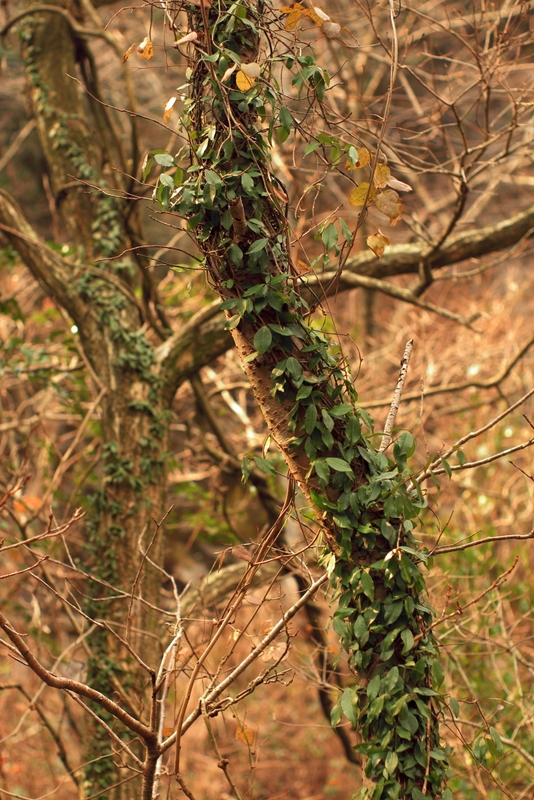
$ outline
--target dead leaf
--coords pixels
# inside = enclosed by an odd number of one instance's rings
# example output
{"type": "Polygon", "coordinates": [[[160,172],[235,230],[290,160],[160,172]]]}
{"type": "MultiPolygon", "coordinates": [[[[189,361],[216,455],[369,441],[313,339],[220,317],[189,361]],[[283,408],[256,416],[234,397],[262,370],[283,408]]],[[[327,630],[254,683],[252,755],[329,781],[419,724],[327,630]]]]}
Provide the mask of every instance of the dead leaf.
{"type": "Polygon", "coordinates": [[[233,556],[241,560],[243,560],[249,563],[252,563],[253,559],[247,548],[242,545],[236,545],[230,551],[233,556]]]}
{"type": "Polygon", "coordinates": [[[249,604],[258,606],[262,605],[262,600],[256,596],[252,594],[247,594],[244,598],[246,602],[250,603],[249,604]]]}
{"type": "Polygon", "coordinates": [[[296,264],[297,270],[301,273],[311,272],[311,267],[307,264],[306,263],[299,259],[296,264]]]}
{"type": "Polygon", "coordinates": [[[139,45],[137,49],[137,53],[142,56],[146,60],[152,60],[154,53],[153,42],[146,37],[139,45]]]}
{"type": "Polygon", "coordinates": [[[262,661],[266,662],[273,661],[278,661],[282,659],[286,651],[286,647],[282,642],[276,645],[272,645],[265,650],[260,657],[262,661]]]}
{"type": "Polygon", "coordinates": [[[124,54],[122,60],[124,64],[129,58],[131,54],[137,45],[139,43],[133,43],[127,50],[124,54]]]}
{"type": "Polygon", "coordinates": [[[196,41],[198,38],[198,32],[192,31],[183,36],[179,39],[175,41],[173,45],[175,48],[183,44],[196,41]]]}
{"type": "Polygon", "coordinates": [[[377,233],[368,236],[366,240],[368,247],[371,249],[378,259],[380,259],[384,253],[385,247],[389,245],[389,239],[378,229],[377,233]]]}
{"type": "Polygon", "coordinates": [[[256,81],[255,79],[248,76],[240,69],[236,74],[236,85],[240,90],[245,92],[251,89],[254,85],[256,81]]]}
{"type": "Polygon", "coordinates": [[[368,205],[376,198],[376,189],[370,186],[368,182],[362,182],[354,189],[349,198],[350,205],[355,206],[362,206],[366,203],[368,205]],[[367,197],[367,203],[365,202],[367,197]]]}
{"type": "Polygon", "coordinates": [[[382,164],[377,164],[373,174],[373,183],[376,188],[384,188],[387,184],[391,176],[390,168],[386,165],[382,164]]]}
{"type": "Polygon", "coordinates": [[[174,733],[174,728],[172,727],[164,727],[162,732],[163,734],[163,738],[166,738],[170,736],[174,733]]]}
{"type": "Polygon", "coordinates": [[[260,76],[261,72],[261,65],[255,62],[249,63],[241,63],[241,71],[249,78],[256,80],[260,76]]]}
{"type": "Polygon", "coordinates": [[[13,507],[16,513],[23,513],[28,510],[34,511],[38,511],[41,507],[42,503],[42,499],[37,496],[25,495],[19,499],[15,499],[13,503],[13,507]]]}
{"type": "Polygon", "coordinates": [[[164,109],[163,120],[166,125],[168,121],[172,112],[172,110],[177,99],[177,97],[173,95],[167,102],[164,109]]]}
{"type": "Polygon", "coordinates": [[[358,160],[353,164],[348,159],[346,163],[345,168],[349,170],[365,167],[371,160],[371,153],[366,147],[357,148],[357,152],[358,160]]]}
{"type": "Polygon", "coordinates": [[[226,70],[221,79],[222,82],[226,82],[231,76],[235,71],[237,68],[237,64],[234,63],[233,66],[230,67],[226,70]]]}
{"type": "Polygon", "coordinates": [[[393,177],[392,177],[387,181],[387,186],[397,191],[402,191],[406,192],[413,191],[413,189],[410,185],[399,180],[393,177]]]}
{"type": "Polygon", "coordinates": [[[303,15],[305,10],[301,3],[296,2],[289,6],[285,6],[280,9],[280,13],[287,15],[287,18],[284,26],[286,30],[293,30],[296,26],[298,22],[303,15]]]}
{"type": "Polygon", "coordinates": [[[326,21],[321,25],[321,29],[327,38],[331,39],[335,39],[339,34],[341,30],[341,26],[337,23],[332,21],[326,21]]]}
{"type": "Polygon", "coordinates": [[[386,189],[378,194],[375,199],[375,206],[379,211],[389,217],[391,226],[395,226],[402,215],[402,205],[398,193],[391,189],[386,189]]]}
{"type": "Polygon", "coordinates": [[[319,7],[313,6],[310,8],[305,10],[302,14],[312,19],[317,25],[322,26],[323,22],[330,21],[330,17],[319,7]]]}
{"type": "Polygon", "coordinates": [[[254,745],[254,730],[245,728],[239,727],[236,730],[235,737],[236,741],[240,741],[250,747],[254,745]]]}

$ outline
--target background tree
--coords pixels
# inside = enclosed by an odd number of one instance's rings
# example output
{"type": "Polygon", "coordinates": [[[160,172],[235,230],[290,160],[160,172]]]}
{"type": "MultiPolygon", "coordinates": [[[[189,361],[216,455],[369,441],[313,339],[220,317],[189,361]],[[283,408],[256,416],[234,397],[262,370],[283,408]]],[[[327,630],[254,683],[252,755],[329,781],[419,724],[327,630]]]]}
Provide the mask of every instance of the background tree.
{"type": "MultiPolygon", "coordinates": [[[[260,423],[250,421],[250,406],[218,393],[242,380],[231,357],[203,377],[214,381],[215,401],[207,401],[202,383],[194,380],[196,402],[205,415],[196,433],[187,389],[176,389],[230,346],[217,306],[204,300],[202,269],[191,273],[194,252],[180,223],[163,215],[162,220],[178,227],[172,246],[188,252],[184,282],[164,276],[163,253],[149,260],[143,224],[150,223],[141,203],[139,137],[153,135],[142,115],[131,117],[130,137],[115,109],[126,104],[110,80],[124,70],[129,108],[134,108],[134,82],[144,103],[149,86],[128,75],[131,63],[164,64],[156,22],[172,23],[172,31],[202,33],[201,7],[174,5],[153,18],[156,61],[148,58],[147,44],[122,67],[110,64],[110,55],[125,52],[131,39],[142,39],[140,18],[125,44],[119,39],[125,16],[114,17],[105,31],[94,8],[87,4],[67,11],[60,6],[9,15],[5,32],[19,22],[28,93],[46,167],[45,187],[57,240],[66,247],[46,247],[8,194],[2,193],[2,230],[21,260],[67,315],[65,325],[34,287],[20,320],[20,290],[13,282],[4,295],[7,366],[7,484],[22,456],[40,464],[24,496],[41,498],[44,515],[53,494],[56,514],[67,519],[69,507],[81,493],[91,498],[92,518],[84,538],[91,541],[93,577],[128,593],[136,586],[145,603],[105,596],[93,584],[91,615],[123,630],[128,616],[133,649],[148,662],[154,653],[151,636],[161,636],[157,612],[160,579],[155,564],[162,565],[163,541],[159,529],[146,558],[153,518],[161,519],[167,507],[169,432],[174,453],[191,452],[181,459],[225,459],[226,520],[198,518],[187,536],[190,550],[201,528],[212,527],[226,543],[233,530],[251,539],[250,524],[235,513],[240,455],[253,452],[262,468],[260,423]],[[222,399],[234,404],[249,434],[246,443],[216,425],[222,399]],[[43,409],[53,404],[57,386],[70,415],[43,433],[43,409]],[[37,456],[34,431],[39,429],[50,451],[52,473],[37,456]],[[39,345],[52,331],[57,339],[52,348],[39,345]],[[34,320],[36,303],[46,315],[34,320]],[[24,328],[18,343],[13,331],[24,328]]],[[[415,334],[428,379],[444,375],[443,383],[426,390],[421,416],[429,454],[441,450],[439,414],[451,409],[447,391],[462,393],[466,429],[473,404],[472,386],[483,391],[476,404],[500,403],[504,384],[507,398],[514,401],[531,374],[511,371],[533,340],[521,330],[529,280],[523,268],[533,214],[529,201],[529,71],[526,64],[532,39],[524,6],[511,4],[505,9],[452,18],[407,7],[398,18],[388,8],[327,8],[330,23],[348,28],[329,39],[319,22],[299,7],[265,19],[287,42],[274,56],[294,51],[294,36],[300,39],[299,81],[282,83],[287,111],[278,120],[273,158],[296,215],[291,257],[315,296],[332,293],[338,328],[369,342],[357,386],[362,400],[387,405],[402,344],[395,337],[415,334]],[[404,216],[381,259],[365,248],[365,239],[397,215],[399,199],[372,181],[386,161],[392,177],[413,187],[404,216]],[[476,322],[488,346],[489,378],[481,380],[480,334],[471,330],[476,311],[491,315],[476,322]],[[310,100],[323,93],[324,132],[304,116],[310,100]],[[393,214],[381,215],[374,191],[394,202],[393,214]],[[345,300],[337,293],[362,287],[365,301],[345,300]],[[392,297],[421,308],[420,316],[392,304],[392,297]],[[387,392],[377,386],[375,362],[382,365],[387,392]],[[507,269],[488,282],[489,269],[502,263],[507,269]],[[287,137],[295,119],[299,125],[296,142],[287,137]],[[466,259],[482,259],[470,268],[455,268],[466,259]],[[336,76],[328,89],[325,69],[336,76]],[[511,181],[527,187],[520,196],[511,181]],[[418,275],[413,285],[401,275],[418,275]],[[393,38],[379,38],[387,26],[393,38]],[[377,332],[376,318],[388,322],[377,332]],[[357,217],[370,199],[368,214],[357,217]],[[517,310],[509,325],[510,305],[517,310]]],[[[88,659],[88,682],[108,693],[120,691],[121,703],[135,705],[132,661],[101,632],[94,637],[88,659]]],[[[12,179],[14,193],[26,208],[28,196],[16,186],[17,149],[26,139],[14,131],[1,163],[12,179]]],[[[269,528],[281,510],[261,475],[254,478],[269,528]]],[[[109,760],[99,777],[90,766],[86,795],[114,781],[109,760]]],[[[179,510],[165,520],[169,530],[192,503],[191,482],[183,482],[179,510]]],[[[22,500],[21,534],[28,536],[38,523],[22,500]]],[[[271,188],[278,210],[285,211],[285,196],[275,177],[271,188]]],[[[170,180],[159,177],[159,200],[172,199],[170,180]]],[[[159,83],[155,103],[158,119],[169,90],[159,83]]],[[[419,413],[418,367],[408,398],[419,413]]],[[[359,352],[344,341],[345,357],[359,363],[359,352]]],[[[164,152],[152,154],[164,171],[172,164],[164,152]]],[[[203,205],[209,205],[221,189],[213,182],[203,205]]],[[[163,137],[150,150],[174,151],[163,137]]],[[[149,236],[167,244],[161,231],[151,227],[149,236]]],[[[49,238],[46,227],[36,214],[32,221],[49,238]]],[[[206,54],[205,44],[181,45],[206,54]]],[[[528,517],[530,489],[521,496],[528,517]]],[[[14,263],[13,250],[7,250],[5,268],[14,263]]],[[[447,437],[454,442],[454,423],[448,425],[447,437]]],[[[31,119],[20,132],[31,137],[31,119]]],[[[11,269],[10,282],[19,276],[19,266],[11,269]]],[[[233,88],[236,74],[225,80],[233,88]]]]}

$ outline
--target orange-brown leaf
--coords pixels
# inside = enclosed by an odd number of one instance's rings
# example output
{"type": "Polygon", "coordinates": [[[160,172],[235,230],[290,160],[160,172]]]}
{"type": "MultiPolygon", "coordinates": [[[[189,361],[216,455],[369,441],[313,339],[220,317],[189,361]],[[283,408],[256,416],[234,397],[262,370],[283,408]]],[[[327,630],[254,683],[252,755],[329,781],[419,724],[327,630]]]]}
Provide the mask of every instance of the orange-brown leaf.
{"type": "Polygon", "coordinates": [[[249,563],[252,563],[253,559],[249,551],[245,546],[241,545],[235,545],[231,550],[232,555],[238,559],[243,560],[249,563]]]}
{"type": "Polygon", "coordinates": [[[240,725],[236,730],[235,737],[236,741],[240,741],[250,747],[254,744],[254,732],[252,729],[242,728],[240,725]]]}
{"type": "Polygon", "coordinates": [[[326,21],[330,20],[329,16],[318,6],[311,6],[313,7],[304,10],[303,15],[308,17],[313,20],[316,24],[320,26],[326,21]]]}
{"type": "Polygon", "coordinates": [[[122,60],[124,64],[129,58],[131,54],[136,47],[138,43],[133,43],[127,50],[124,54],[122,60]]]}
{"type": "Polygon", "coordinates": [[[370,186],[368,182],[362,182],[354,189],[349,198],[350,205],[358,207],[359,206],[368,205],[376,198],[376,189],[370,186]]]}
{"type": "Polygon", "coordinates": [[[152,60],[154,53],[153,42],[146,37],[139,45],[137,49],[137,53],[142,56],[146,60],[152,60]]]}
{"type": "Polygon", "coordinates": [[[370,163],[371,159],[371,154],[369,150],[365,147],[357,148],[358,159],[353,165],[350,160],[347,160],[345,167],[349,170],[360,168],[364,167],[370,163]]]}
{"type": "Polygon", "coordinates": [[[173,109],[175,103],[178,97],[174,96],[167,101],[164,109],[163,120],[165,124],[167,124],[173,109]]]}
{"type": "Polygon", "coordinates": [[[368,236],[366,240],[368,247],[371,249],[378,259],[380,259],[384,253],[385,247],[389,245],[389,239],[378,229],[377,233],[368,236]]]}
{"type": "Polygon", "coordinates": [[[378,194],[375,199],[375,205],[379,211],[389,217],[391,226],[395,226],[402,215],[402,204],[399,196],[395,190],[387,189],[378,194]]]}
{"type": "Polygon", "coordinates": [[[293,30],[302,16],[305,10],[301,3],[296,2],[291,5],[293,6],[285,6],[280,9],[280,13],[287,15],[287,18],[284,26],[286,30],[293,30]]]}

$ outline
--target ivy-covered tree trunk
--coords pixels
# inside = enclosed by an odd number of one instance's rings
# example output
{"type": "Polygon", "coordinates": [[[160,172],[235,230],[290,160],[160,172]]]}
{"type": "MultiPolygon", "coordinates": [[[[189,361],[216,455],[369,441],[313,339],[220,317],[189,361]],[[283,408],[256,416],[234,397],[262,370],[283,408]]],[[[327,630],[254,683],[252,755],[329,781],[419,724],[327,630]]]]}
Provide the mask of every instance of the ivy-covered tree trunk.
{"type": "MultiPolygon", "coordinates": [[[[425,501],[418,487],[408,488],[411,475],[406,463],[414,448],[410,433],[399,436],[391,458],[376,450],[371,417],[357,406],[357,392],[336,340],[322,334],[311,323],[310,309],[300,289],[298,276],[291,261],[284,191],[270,166],[269,150],[278,134],[281,141],[289,136],[293,121],[272,74],[277,64],[272,7],[260,0],[235,5],[219,0],[188,8],[189,31],[197,33],[197,42],[191,48],[189,98],[183,125],[190,138],[190,168],[184,173],[179,166],[174,182],[167,175],[159,179],[158,198],[163,207],[187,218],[204,258],[209,281],[222,299],[227,321],[244,368],[270,431],[303,495],[316,512],[324,540],[323,562],[330,575],[336,602],[334,622],[355,678],[335,707],[333,723],[340,723],[342,712],[360,732],[368,782],[360,791],[374,799],[444,797],[448,757],[439,734],[441,672],[421,567],[425,559],[412,536],[413,523],[425,501]]],[[[309,79],[310,55],[305,64],[286,52],[286,68],[293,68],[310,95],[318,96],[317,81],[309,79]]]]}
{"type": "MultiPolygon", "coordinates": [[[[144,557],[154,532],[154,521],[165,514],[168,426],[176,374],[165,372],[142,326],[147,320],[146,307],[135,293],[136,284],[144,282],[134,261],[118,257],[131,243],[126,204],[106,191],[122,189],[110,168],[121,164],[120,148],[109,115],[101,104],[89,101],[74,78],[80,73],[89,89],[98,81],[86,40],[78,36],[65,15],[48,9],[22,19],[20,32],[29,96],[49,174],[54,203],[66,230],[72,254],[62,259],[37,237],[7,193],[0,198],[0,217],[5,234],[35,277],[70,315],[100,399],[102,454],[99,488],[89,500],[86,553],[81,562],[95,578],[89,593],[99,600],[90,601],[85,611],[112,627],[150,667],[157,666],[159,655],[153,636],[160,631],[159,621],[149,605],[158,605],[162,575],[144,557]],[[95,258],[113,258],[96,267],[95,258]],[[129,611],[131,591],[137,598],[129,611]]],[[[149,706],[143,698],[149,677],[113,636],[101,631],[89,638],[88,683],[108,696],[116,697],[126,710],[147,715],[149,706]]],[[[86,733],[84,795],[92,795],[124,779],[124,773],[116,769],[108,735],[92,720],[86,733]]],[[[161,531],[150,547],[150,561],[162,565],[163,542],[161,531]]],[[[139,793],[136,779],[109,794],[130,799],[139,793]]],[[[95,707],[105,721],[112,720],[95,707]]]]}

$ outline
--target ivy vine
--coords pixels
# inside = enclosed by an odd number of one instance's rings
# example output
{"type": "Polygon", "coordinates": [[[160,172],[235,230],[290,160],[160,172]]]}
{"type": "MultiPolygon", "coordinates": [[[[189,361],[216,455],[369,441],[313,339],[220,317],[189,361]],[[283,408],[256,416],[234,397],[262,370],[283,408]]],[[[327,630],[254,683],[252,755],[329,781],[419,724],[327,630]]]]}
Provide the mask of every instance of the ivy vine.
{"type": "MultiPolygon", "coordinates": [[[[286,192],[271,168],[270,151],[274,143],[283,143],[305,114],[290,110],[280,88],[281,70],[290,70],[298,102],[304,95],[309,107],[324,102],[330,78],[311,52],[286,51],[273,32],[281,28],[279,13],[265,0],[213,0],[212,4],[183,3],[188,22],[189,63],[180,124],[189,146],[176,155],[154,150],[145,161],[144,179],[156,163],[162,168],[153,195],[161,207],[187,220],[188,229],[204,256],[208,280],[221,297],[228,328],[239,343],[243,364],[264,410],[275,400],[291,439],[280,446],[297,482],[316,511],[324,533],[323,561],[335,593],[334,628],[346,653],[355,680],[341,695],[333,710],[332,725],[339,725],[344,715],[362,735],[357,750],[365,756],[366,783],[356,796],[376,800],[431,797],[452,800],[447,784],[449,748],[441,743],[439,725],[445,699],[439,692],[444,678],[432,629],[433,613],[427,602],[424,571],[427,556],[412,535],[425,499],[407,464],[416,447],[410,432],[400,434],[389,457],[376,450],[373,418],[359,405],[349,368],[337,344],[313,324],[311,297],[303,289],[290,255],[286,192]],[[268,376],[268,395],[259,387],[262,376],[268,376]]],[[[319,231],[324,246],[323,267],[331,256],[339,260],[355,235],[341,218],[338,227],[331,221],[319,231]]],[[[359,160],[358,149],[327,134],[310,135],[307,153],[321,148],[335,169],[344,152],[355,167],[359,160]]],[[[265,472],[273,468],[265,459],[255,461],[265,472]]]]}

